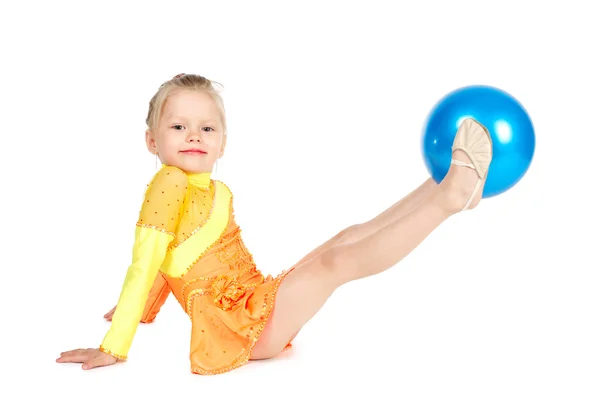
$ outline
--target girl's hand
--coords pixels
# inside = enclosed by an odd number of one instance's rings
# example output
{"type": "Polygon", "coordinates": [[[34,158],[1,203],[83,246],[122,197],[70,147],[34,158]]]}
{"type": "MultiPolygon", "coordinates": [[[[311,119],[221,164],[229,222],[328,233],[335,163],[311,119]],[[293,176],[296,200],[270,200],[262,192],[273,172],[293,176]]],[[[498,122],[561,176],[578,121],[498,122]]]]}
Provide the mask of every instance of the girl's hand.
{"type": "Polygon", "coordinates": [[[83,363],[82,368],[86,370],[98,367],[112,365],[118,361],[116,358],[97,349],[93,349],[78,349],[65,352],[62,352],[56,362],[61,363],[83,363]]]}
{"type": "Polygon", "coordinates": [[[112,321],[112,318],[115,311],[116,310],[116,306],[109,311],[109,312],[104,315],[104,318],[108,321],[112,321]]]}
{"type": "Polygon", "coordinates": [[[104,319],[106,319],[108,321],[112,321],[112,319],[116,309],[116,306],[115,306],[108,312],[104,315],[104,319]]]}

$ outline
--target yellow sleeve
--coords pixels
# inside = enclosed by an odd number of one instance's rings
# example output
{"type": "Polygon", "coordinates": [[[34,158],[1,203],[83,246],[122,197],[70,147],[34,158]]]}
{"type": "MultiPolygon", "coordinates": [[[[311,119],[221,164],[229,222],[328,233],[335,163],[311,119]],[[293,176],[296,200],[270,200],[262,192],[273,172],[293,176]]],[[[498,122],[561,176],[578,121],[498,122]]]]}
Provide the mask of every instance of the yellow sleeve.
{"type": "Polygon", "coordinates": [[[135,237],[132,254],[132,262],[127,271],[115,312],[112,319],[112,324],[101,345],[100,350],[122,360],[126,359],[134,336],[143,314],[150,290],[156,279],[161,265],[165,257],[168,245],[174,238],[177,225],[181,216],[183,203],[188,186],[187,177],[183,171],[173,167],[163,167],[154,177],[148,186],[136,226],[135,237]]]}
{"type": "Polygon", "coordinates": [[[150,323],[154,321],[162,306],[163,306],[171,292],[171,288],[165,279],[162,274],[158,274],[149,292],[141,320],[142,323],[150,323]]]}

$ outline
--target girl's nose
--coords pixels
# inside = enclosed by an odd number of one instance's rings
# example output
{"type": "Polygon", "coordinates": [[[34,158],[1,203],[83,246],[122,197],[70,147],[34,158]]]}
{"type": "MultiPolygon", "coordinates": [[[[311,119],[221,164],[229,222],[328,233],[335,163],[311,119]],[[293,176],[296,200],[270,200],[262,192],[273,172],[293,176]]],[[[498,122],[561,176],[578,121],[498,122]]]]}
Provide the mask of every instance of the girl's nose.
{"type": "Polygon", "coordinates": [[[200,142],[202,141],[201,137],[202,138],[200,133],[195,131],[192,131],[188,136],[188,141],[191,142],[200,142]]]}

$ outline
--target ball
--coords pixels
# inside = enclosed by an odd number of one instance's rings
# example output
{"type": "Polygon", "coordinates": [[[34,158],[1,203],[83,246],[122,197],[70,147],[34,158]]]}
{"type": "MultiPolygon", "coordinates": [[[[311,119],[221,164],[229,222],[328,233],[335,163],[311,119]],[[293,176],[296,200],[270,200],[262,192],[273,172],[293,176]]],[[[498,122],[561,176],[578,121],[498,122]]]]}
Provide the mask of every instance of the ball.
{"type": "Polygon", "coordinates": [[[432,178],[438,183],[444,178],[450,167],[453,141],[459,126],[464,119],[470,117],[484,125],[490,132],[493,148],[493,156],[483,190],[483,198],[493,197],[507,191],[516,185],[526,173],[530,166],[534,155],[536,140],[532,121],[524,106],[514,97],[505,91],[491,86],[478,85],[459,88],[447,94],[436,103],[427,116],[422,134],[422,153],[426,167],[432,178]]]}

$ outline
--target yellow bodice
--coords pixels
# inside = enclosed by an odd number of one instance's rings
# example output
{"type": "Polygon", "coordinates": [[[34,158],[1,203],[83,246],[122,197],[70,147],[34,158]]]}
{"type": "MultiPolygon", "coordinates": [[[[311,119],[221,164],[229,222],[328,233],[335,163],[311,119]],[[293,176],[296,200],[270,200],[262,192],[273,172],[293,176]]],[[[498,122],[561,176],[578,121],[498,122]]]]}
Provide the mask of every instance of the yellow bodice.
{"type": "Polygon", "coordinates": [[[188,174],[175,167],[163,166],[155,175],[146,190],[136,226],[132,257],[132,262],[127,271],[111,326],[101,345],[102,350],[121,359],[126,358],[139,323],[142,319],[149,294],[160,273],[167,277],[182,278],[202,256],[223,234],[230,220],[232,194],[226,185],[220,182],[212,180],[210,173],[188,174]]]}
{"type": "Polygon", "coordinates": [[[165,166],[154,176],[147,189],[136,226],[132,262],[127,271],[111,326],[100,347],[102,351],[121,359],[126,359],[139,322],[152,322],[171,292],[191,319],[190,358],[192,372],[202,374],[216,374],[226,372],[247,363],[273,309],[277,290],[282,280],[291,270],[284,271],[278,277],[265,276],[257,269],[252,256],[242,241],[240,229],[234,218],[232,193],[226,185],[211,178],[210,174],[187,174],[177,168],[165,166]]]}

